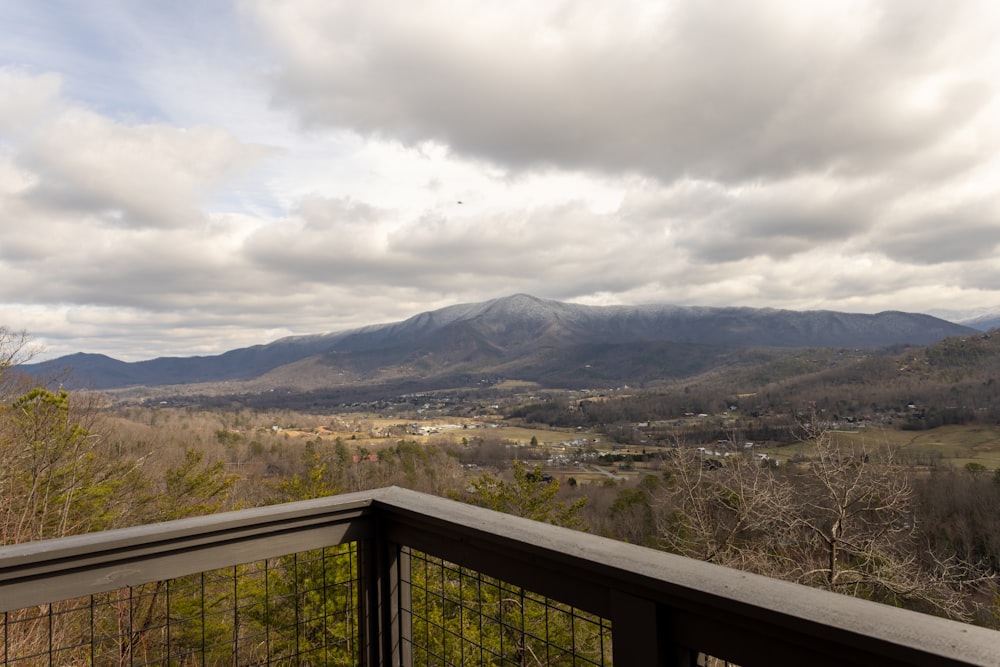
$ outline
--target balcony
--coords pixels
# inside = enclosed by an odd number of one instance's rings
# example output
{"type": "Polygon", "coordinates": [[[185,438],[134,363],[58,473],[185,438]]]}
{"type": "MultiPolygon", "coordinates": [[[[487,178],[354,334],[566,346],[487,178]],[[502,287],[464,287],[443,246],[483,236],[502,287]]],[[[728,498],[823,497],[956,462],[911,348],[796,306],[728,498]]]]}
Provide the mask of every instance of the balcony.
{"type": "Polygon", "coordinates": [[[714,664],[767,665],[1000,665],[1000,633],[724,568],[397,488],[386,489],[0,548],[0,658],[4,665],[605,665],[649,666],[714,664]]]}

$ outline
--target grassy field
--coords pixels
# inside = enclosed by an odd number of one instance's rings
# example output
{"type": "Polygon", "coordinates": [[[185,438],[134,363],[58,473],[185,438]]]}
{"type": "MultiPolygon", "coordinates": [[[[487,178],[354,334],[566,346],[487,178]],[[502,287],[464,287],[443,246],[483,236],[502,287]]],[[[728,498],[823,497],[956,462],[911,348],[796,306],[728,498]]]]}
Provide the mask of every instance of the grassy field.
{"type": "Polygon", "coordinates": [[[335,424],[283,429],[282,432],[296,438],[318,438],[322,440],[332,440],[338,437],[352,444],[365,446],[392,443],[404,438],[420,441],[450,439],[457,442],[465,438],[494,438],[512,441],[527,445],[534,437],[540,446],[553,446],[563,444],[579,437],[593,438],[593,434],[579,434],[574,430],[542,428],[512,427],[476,419],[448,417],[421,419],[385,418],[363,415],[340,415],[335,424]],[[413,432],[409,427],[413,425],[441,429],[429,435],[413,432]]]}
{"type": "Polygon", "coordinates": [[[579,434],[575,431],[544,429],[537,429],[522,427],[504,427],[496,431],[502,438],[525,444],[529,443],[534,436],[540,445],[555,445],[564,443],[579,437],[586,437],[593,440],[594,435],[589,433],[579,434]]]}
{"type": "MultiPolygon", "coordinates": [[[[948,426],[926,431],[904,431],[886,428],[871,428],[853,432],[835,432],[831,434],[835,442],[845,445],[872,448],[884,446],[894,446],[908,460],[918,463],[933,463],[962,467],[969,463],[978,463],[990,470],[1000,468],[1000,427],[994,426],[969,425],[965,426],[948,426]]],[[[808,443],[799,443],[791,445],[763,450],[779,460],[788,460],[798,453],[808,456],[812,446],[808,443]]]]}

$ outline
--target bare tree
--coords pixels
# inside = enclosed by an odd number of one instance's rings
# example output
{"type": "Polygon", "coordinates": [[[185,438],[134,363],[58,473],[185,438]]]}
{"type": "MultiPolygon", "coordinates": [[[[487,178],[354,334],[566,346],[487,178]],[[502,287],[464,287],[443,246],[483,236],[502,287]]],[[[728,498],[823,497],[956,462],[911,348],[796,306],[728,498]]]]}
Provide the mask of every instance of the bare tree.
{"type": "Polygon", "coordinates": [[[37,350],[31,343],[31,339],[25,330],[15,331],[6,326],[0,326],[0,371],[29,361],[37,354],[37,350]]]}
{"type": "Polygon", "coordinates": [[[814,432],[812,459],[792,470],[774,469],[738,455],[715,461],[690,450],[679,452],[655,500],[659,542],[665,549],[683,555],[869,599],[966,620],[973,618],[975,607],[970,589],[989,579],[979,568],[955,558],[939,559],[919,540],[913,490],[906,469],[896,463],[891,450],[836,446],[827,431],[814,432]]]}
{"type": "Polygon", "coordinates": [[[15,331],[6,326],[0,325],[0,401],[7,401],[22,389],[18,374],[11,372],[17,366],[28,362],[37,354],[38,350],[36,346],[32,344],[29,335],[24,331],[15,331]]]}
{"type": "Polygon", "coordinates": [[[782,515],[793,538],[787,547],[795,567],[786,573],[786,577],[803,583],[895,605],[901,605],[968,620],[973,609],[965,590],[988,578],[974,566],[957,558],[938,559],[918,539],[917,523],[920,519],[916,512],[913,489],[907,468],[897,463],[892,449],[836,446],[828,433],[824,432],[816,435],[814,453],[809,462],[788,477],[796,492],[790,496],[794,500],[782,515]]]}
{"type": "Polygon", "coordinates": [[[766,467],[744,456],[731,456],[721,460],[708,458],[696,450],[678,450],[673,465],[664,474],[665,482],[657,491],[655,504],[659,542],[665,550],[697,559],[765,574],[779,574],[788,568],[776,546],[784,541],[788,524],[781,515],[791,504],[789,485],[783,483],[766,467]]]}

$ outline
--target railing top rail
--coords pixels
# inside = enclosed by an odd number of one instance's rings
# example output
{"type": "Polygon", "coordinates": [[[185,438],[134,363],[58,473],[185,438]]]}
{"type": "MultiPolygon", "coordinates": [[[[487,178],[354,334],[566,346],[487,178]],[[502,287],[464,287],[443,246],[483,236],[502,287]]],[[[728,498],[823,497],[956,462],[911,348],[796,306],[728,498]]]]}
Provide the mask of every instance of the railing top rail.
{"type": "Polygon", "coordinates": [[[0,612],[151,582],[337,544],[372,536],[372,500],[379,495],[376,491],[309,500],[20,544],[0,546],[0,612]]]}
{"type": "Polygon", "coordinates": [[[829,657],[813,664],[945,664],[1000,665],[1000,633],[692,560],[398,488],[391,488],[0,548],[0,612],[322,547],[357,539],[378,538],[415,548],[612,619],[621,618],[622,605],[637,600],[669,616],[670,629],[690,646],[759,657],[774,651],[829,657]]]}
{"type": "Polygon", "coordinates": [[[755,636],[758,646],[774,641],[774,647],[796,645],[817,653],[829,651],[835,664],[853,664],[849,656],[852,649],[861,661],[885,664],[955,664],[1000,665],[1000,632],[736,570],[580,532],[539,523],[394,487],[376,498],[380,522],[390,535],[429,553],[483,570],[484,564],[491,564],[493,575],[543,593],[552,589],[555,598],[606,616],[613,614],[616,596],[624,595],[668,606],[680,633],[696,647],[703,640],[719,645],[729,636],[745,644],[755,636]]]}

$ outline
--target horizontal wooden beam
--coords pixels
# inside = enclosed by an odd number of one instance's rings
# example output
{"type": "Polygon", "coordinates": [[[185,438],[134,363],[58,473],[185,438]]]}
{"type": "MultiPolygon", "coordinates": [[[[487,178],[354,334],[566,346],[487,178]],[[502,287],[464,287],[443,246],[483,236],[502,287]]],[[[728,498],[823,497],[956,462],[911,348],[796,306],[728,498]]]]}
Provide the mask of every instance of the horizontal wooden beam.
{"type": "Polygon", "coordinates": [[[654,656],[647,664],[683,664],[693,649],[741,664],[793,665],[1000,665],[1000,633],[989,630],[755,575],[398,488],[391,488],[0,548],[0,612],[22,608],[374,537],[381,545],[394,544],[427,553],[611,620],[615,641],[642,643],[614,650],[618,656],[654,656]]]}
{"type": "Polygon", "coordinates": [[[744,665],[879,665],[1000,665],[1000,632],[744,572],[414,492],[393,487],[375,498],[380,523],[391,538],[420,550],[611,619],[614,628],[614,595],[625,595],[657,605],[662,618],[670,618],[670,633],[689,647],[744,665]]]}
{"type": "Polygon", "coordinates": [[[371,493],[279,505],[22,544],[0,547],[0,612],[24,608],[251,562],[367,538],[373,535],[371,493]]]}

